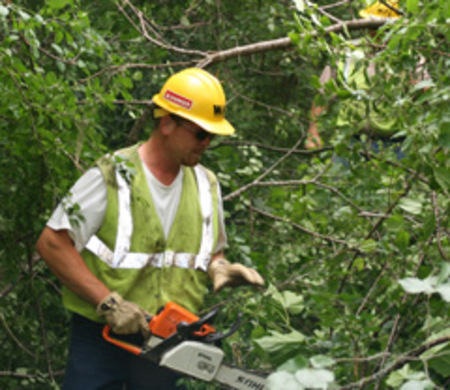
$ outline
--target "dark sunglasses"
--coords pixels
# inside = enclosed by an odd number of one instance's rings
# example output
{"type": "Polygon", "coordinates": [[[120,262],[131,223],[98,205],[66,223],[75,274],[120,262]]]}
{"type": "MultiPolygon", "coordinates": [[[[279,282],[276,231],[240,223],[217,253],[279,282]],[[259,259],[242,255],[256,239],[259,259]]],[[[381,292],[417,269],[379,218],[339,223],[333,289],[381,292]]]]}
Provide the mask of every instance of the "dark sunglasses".
{"type": "Polygon", "coordinates": [[[174,121],[177,125],[189,131],[194,134],[195,138],[200,141],[204,141],[208,138],[212,141],[215,135],[200,128],[194,128],[190,127],[187,123],[178,117],[174,115],[170,115],[170,116],[174,121]]]}

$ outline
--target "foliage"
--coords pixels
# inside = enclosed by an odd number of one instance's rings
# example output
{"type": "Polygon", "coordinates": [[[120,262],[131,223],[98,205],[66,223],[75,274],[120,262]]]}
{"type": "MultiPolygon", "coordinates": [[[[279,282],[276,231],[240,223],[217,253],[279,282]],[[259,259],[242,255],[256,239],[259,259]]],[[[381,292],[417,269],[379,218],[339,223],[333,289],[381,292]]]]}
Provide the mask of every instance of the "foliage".
{"type": "MultiPolygon", "coordinates": [[[[245,320],[239,331],[222,344],[230,362],[270,376],[269,388],[446,389],[450,383],[449,364],[448,293],[449,262],[450,120],[447,107],[450,94],[448,7],[445,0],[407,0],[400,2],[404,16],[380,28],[377,37],[369,38],[366,23],[351,24],[364,1],[341,2],[269,1],[189,0],[168,4],[162,1],[81,2],[74,0],[53,0],[45,2],[18,1],[0,3],[0,161],[2,205],[0,212],[0,319],[2,350],[0,361],[0,388],[48,389],[60,387],[66,358],[69,316],[60,305],[59,285],[34,252],[34,244],[50,214],[77,177],[100,156],[135,139],[145,140],[149,133],[144,124],[149,101],[169,74],[186,66],[204,65],[222,80],[228,97],[227,117],[238,129],[235,137],[214,141],[203,162],[216,172],[221,182],[226,212],[230,260],[257,267],[268,283],[263,293],[245,288],[208,297],[208,306],[221,305],[221,313],[216,325],[227,327],[241,311],[245,320]],[[365,136],[355,142],[352,126],[336,131],[338,110],[349,101],[382,102],[384,113],[398,120],[397,143],[379,143],[376,150],[365,136]],[[321,94],[319,78],[323,65],[336,63],[346,51],[356,54],[372,52],[378,71],[371,90],[361,92],[339,80],[327,82],[321,94]],[[303,148],[312,103],[328,108],[317,118],[326,146],[313,151],[303,148]],[[429,78],[415,83],[416,63],[424,57],[429,78]],[[222,61],[212,60],[212,54],[246,48],[222,61]],[[275,51],[279,38],[291,37],[291,44],[275,51]],[[364,38],[357,48],[354,38],[364,38]]],[[[213,388],[194,381],[191,388],[213,388]]],[[[359,61],[363,67],[369,60],[363,55],[359,61]]]]}

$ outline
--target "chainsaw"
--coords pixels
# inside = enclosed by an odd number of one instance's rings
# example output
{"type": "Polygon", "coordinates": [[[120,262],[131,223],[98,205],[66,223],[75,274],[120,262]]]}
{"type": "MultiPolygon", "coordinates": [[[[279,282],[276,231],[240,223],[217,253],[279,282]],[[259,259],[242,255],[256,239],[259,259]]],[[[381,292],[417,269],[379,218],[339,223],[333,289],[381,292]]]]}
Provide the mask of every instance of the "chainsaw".
{"type": "Polygon", "coordinates": [[[188,376],[207,382],[215,381],[238,390],[266,390],[266,378],[256,374],[223,363],[224,353],[217,345],[223,339],[236,332],[240,325],[240,314],[235,324],[225,333],[217,331],[211,324],[218,313],[218,309],[213,310],[201,318],[173,302],[169,302],[159,310],[156,315],[148,318],[148,322],[151,335],[141,346],[130,344],[113,335],[110,326],[106,325],[103,329],[103,337],[109,342],[134,354],[150,360],[157,364],[188,376]]]}

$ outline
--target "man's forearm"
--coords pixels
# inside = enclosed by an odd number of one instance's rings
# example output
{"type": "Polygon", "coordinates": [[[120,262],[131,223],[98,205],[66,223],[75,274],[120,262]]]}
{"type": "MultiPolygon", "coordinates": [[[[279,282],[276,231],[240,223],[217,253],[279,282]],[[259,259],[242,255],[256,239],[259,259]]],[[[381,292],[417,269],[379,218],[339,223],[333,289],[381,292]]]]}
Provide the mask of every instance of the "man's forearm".
{"type": "Polygon", "coordinates": [[[46,226],[37,243],[36,247],[37,251],[57,278],[68,288],[82,298],[96,306],[101,301],[111,292],[89,269],[80,254],[75,248],[67,231],[65,230],[56,231],[46,226]]]}
{"type": "Polygon", "coordinates": [[[323,111],[323,107],[313,105],[311,109],[311,120],[309,125],[307,137],[306,148],[311,149],[324,146],[319,133],[316,119],[323,111]]]}

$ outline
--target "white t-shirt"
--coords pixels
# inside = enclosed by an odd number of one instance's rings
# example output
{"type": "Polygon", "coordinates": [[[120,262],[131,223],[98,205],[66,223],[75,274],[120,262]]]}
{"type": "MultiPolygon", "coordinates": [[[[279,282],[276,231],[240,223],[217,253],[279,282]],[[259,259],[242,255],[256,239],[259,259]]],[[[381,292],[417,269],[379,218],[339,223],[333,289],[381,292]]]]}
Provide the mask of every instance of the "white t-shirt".
{"type": "MultiPolygon", "coordinates": [[[[102,225],[106,210],[107,202],[107,188],[102,174],[99,168],[93,167],[81,176],[71,189],[69,193],[58,206],[46,225],[54,230],[67,230],[74,243],[76,249],[81,252],[92,235],[96,234],[102,225]],[[69,212],[73,206],[74,213],[69,212]]],[[[183,170],[181,169],[174,181],[168,186],[161,183],[144,164],[142,164],[153,201],[167,240],[173,222],[177,212],[182,192],[183,170]]],[[[220,252],[225,248],[227,240],[224,223],[222,198],[219,187],[218,215],[219,219],[219,232],[218,241],[214,253],[220,252]]]]}

